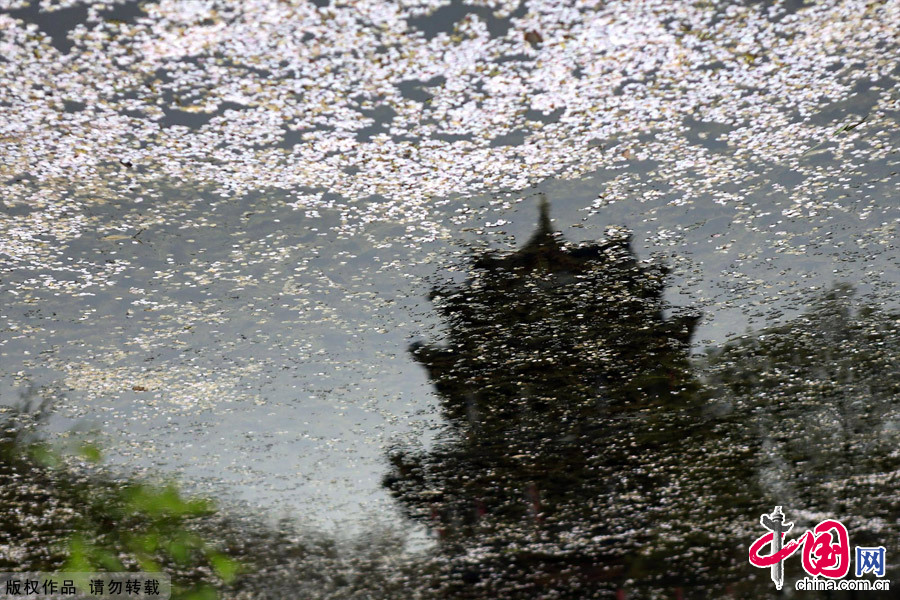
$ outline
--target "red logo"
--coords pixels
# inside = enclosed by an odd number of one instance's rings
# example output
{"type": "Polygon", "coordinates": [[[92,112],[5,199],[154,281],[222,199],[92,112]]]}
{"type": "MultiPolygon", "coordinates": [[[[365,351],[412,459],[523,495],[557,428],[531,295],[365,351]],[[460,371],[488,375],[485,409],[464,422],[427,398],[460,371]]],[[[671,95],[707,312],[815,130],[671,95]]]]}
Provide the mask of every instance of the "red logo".
{"type": "Polygon", "coordinates": [[[785,523],[779,506],[771,515],[761,515],[761,524],[770,531],[758,538],[750,547],[749,558],[751,564],[759,568],[772,567],[772,578],[779,590],[783,581],[783,561],[803,546],[802,563],[804,570],[811,576],[821,576],[834,579],[846,577],[850,567],[850,547],[847,529],[840,521],[830,519],[822,521],[811,530],[806,531],[799,539],[785,542],[784,536],[793,527],[793,523],[785,523]],[[766,555],[760,554],[767,545],[770,552],[766,555]]]}

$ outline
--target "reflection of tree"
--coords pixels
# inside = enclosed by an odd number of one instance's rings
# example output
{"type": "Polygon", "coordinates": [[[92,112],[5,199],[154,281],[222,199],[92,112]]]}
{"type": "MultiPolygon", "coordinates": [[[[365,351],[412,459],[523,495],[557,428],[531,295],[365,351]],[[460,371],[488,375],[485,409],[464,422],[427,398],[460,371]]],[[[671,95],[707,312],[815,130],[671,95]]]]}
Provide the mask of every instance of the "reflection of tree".
{"type": "MultiPolygon", "coordinates": [[[[47,403],[33,411],[30,402],[19,408],[0,406],[0,572],[69,571],[163,571],[172,578],[174,600],[244,600],[296,598],[330,600],[411,598],[420,570],[401,554],[402,541],[396,532],[375,530],[360,536],[351,547],[341,546],[332,538],[286,519],[275,524],[255,511],[217,508],[211,501],[187,498],[172,484],[158,487],[147,480],[146,475],[117,478],[97,464],[99,449],[87,443],[71,453],[49,443],[41,433],[41,427],[49,413],[47,403]],[[85,471],[84,460],[94,464],[85,471]]],[[[0,597],[6,587],[0,578],[0,597]]]]}
{"type": "Polygon", "coordinates": [[[185,498],[173,484],[158,486],[136,480],[119,480],[106,473],[85,468],[85,462],[96,463],[100,457],[99,449],[86,442],[74,453],[63,452],[42,439],[37,429],[49,413],[46,403],[33,412],[29,404],[23,409],[0,406],[0,571],[66,571],[70,572],[119,571],[166,572],[173,581],[173,598],[183,600],[214,600],[218,597],[214,586],[233,581],[239,564],[208,541],[212,521],[219,527],[214,532],[221,537],[231,533],[217,517],[211,501],[185,498]]]}
{"type": "Polygon", "coordinates": [[[714,352],[708,359],[707,377],[734,436],[758,439],[760,478],[770,492],[797,513],[805,510],[817,520],[828,516],[841,519],[849,528],[852,545],[899,547],[896,524],[898,517],[897,493],[900,480],[900,387],[900,315],[867,305],[853,313],[850,304],[852,289],[839,285],[817,300],[806,314],[784,325],[771,328],[714,352]]]}
{"type": "MultiPolygon", "coordinates": [[[[471,279],[463,286],[436,289],[432,295],[449,327],[443,346],[414,345],[411,352],[426,367],[439,395],[449,434],[426,453],[395,453],[385,483],[410,516],[438,532],[442,572],[435,582],[443,595],[464,598],[598,598],[622,586],[638,597],[673,588],[691,588],[689,595],[720,597],[729,589],[741,596],[765,595],[772,585],[767,573],[748,566],[747,547],[760,533],[758,518],[775,504],[840,517],[892,517],[886,487],[877,500],[830,502],[819,470],[858,463],[847,454],[866,434],[847,430],[851,422],[871,428],[887,414],[882,409],[844,422],[842,442],[821,446],[796,432],[801,420],[825,428],[824,415],[846,414],[851,383],[840,383],[841,393],[823,394],[823,387],[852,379],[853,365],[873,358],[874,347],[837,361],[836,348],[847,341],[846,323],[805,319],[785,331],[766,331],[756,341],[725,348],[709,360],[706,386],[693,374],[687,350],[698,315],[684,310],[665,318],[663,266],[637,261],[626,235],[614,232],[597,245],[568,246],[551,229],[544,205],[539,229],[524,247],[507,257],[488,254],[475,261],[471,279]],[[766,369],[780,359],[775,349],[803,343],[823,371],[815,384],[801,369],[787,383],[766,369]],[[772,481],[774,448],[796,466],[793,487],[803,491],[787,497],[772,481]]],[[[883,458],[890,456],[884,437],[861,444],[883,458]]],[[[870,473],[885,473],[885,460],[872,458],[870,473]]],[[[870,365],[867,378],[878,381],[877,369],[870,365]]]]}

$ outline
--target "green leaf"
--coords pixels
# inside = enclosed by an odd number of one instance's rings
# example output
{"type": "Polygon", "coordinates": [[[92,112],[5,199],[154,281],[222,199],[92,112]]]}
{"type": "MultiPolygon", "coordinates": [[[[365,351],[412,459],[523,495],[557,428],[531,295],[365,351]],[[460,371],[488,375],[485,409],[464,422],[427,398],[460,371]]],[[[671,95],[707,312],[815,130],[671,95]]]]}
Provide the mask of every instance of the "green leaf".
{"type": "Polygon", "coordinates": [[[80,456],[86,460],[93,463],[99,462],[102,458],[102,454],[98,446],[94,444],[86,442],[80,446],[79,451],[80,456]]]}
{"type": "Polygon", "coordinates": [[[93,566],[90,560],[90,547],[80,535],[73,535],[69,540],[67,553],[68,557],[64,566],[63,571],[70,572],[88,572],[93,570],[93,566]]]}
{"type": "Polygon", "coordinates": [[[179,600],[217,600],[218,595],[215,589],[207,585],[202,586],[188,591],[183,594],[178,594],[173,596],[179,600]]]}
{"type": "Polygon", "coordinates": [[[220,553],[216,552],[208,555],[208,558],[217,575],[227,584],[231,584],[241,568],[241,564],[237,561],[230,558],[220,553]]]}
{"type": "Polygon", "coordinates": [[[51,468],[55,468],[59,466],[61,462],[59,456],[45,444],[34,444],[29,447],[28,451],[31,458],[43,466],[51,468]]]}
{"type": "Polygon", "coordinates": [[[100,548],[98,548],[94,551],[95,561],[108,571],[117,572],[121,572],[126,570],[122,563],[114,553],[108,550],[100,548]]]}

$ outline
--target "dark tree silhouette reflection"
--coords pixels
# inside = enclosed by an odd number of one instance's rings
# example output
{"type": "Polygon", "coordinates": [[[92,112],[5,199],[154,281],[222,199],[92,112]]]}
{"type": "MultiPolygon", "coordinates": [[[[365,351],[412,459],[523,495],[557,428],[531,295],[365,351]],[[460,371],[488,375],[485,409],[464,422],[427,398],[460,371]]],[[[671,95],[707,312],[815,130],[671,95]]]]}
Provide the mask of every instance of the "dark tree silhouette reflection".
{"type": "MultiPolygon", "coordinates": [[[[839,518],[849,529],[851,546],[886,547],[889,557],[900,545],[898,492],[900,488],[900,350],[900,314],[871,304],[852,309],[853,288],[838,284],[813,302],[806,313],[780,326],[772,327],[711,352],[704,369],[707,386],[715,398],[714,406],[731,443],[754,448],[757,477],[770,498],[791,507],[798,520],[795,533],[824,518],[839,518]]],[[[886,578],[897,580],[896,559],[888,559],[886,578]]]]}
{"type": "Polygon", "coordinates": [[[451,597],[600,597],[626,585],[680,587],[714,582],[722,590],[722,573],[747,557],[739,539],[723,543],[720,527],[736,512],[747,511],[754,496],[752,467],[740,451],[719,449],[705,395],[689,364],[689,343],[699,316],[694,310],[672,310],[669,319],[663,297],[666,267],[638,260],[624,231],[611,231],[601,243],[571,246],[552,230],[544,201],[538,229],[525,247],[505,257],[489,253],[474,261],[472,278],[462,287],[436,289],[432,295],[449,326],[446,342],[440,346],[416,345],[410,350],[426,368],[440,396],[450,435],[427,453],[394,453],[393,470],[384,482],[412,517],[437,530],[445,566],[438,585],[451,597]],[[728,505],[716,506],[715,498],[729,497],[728,505]]]}

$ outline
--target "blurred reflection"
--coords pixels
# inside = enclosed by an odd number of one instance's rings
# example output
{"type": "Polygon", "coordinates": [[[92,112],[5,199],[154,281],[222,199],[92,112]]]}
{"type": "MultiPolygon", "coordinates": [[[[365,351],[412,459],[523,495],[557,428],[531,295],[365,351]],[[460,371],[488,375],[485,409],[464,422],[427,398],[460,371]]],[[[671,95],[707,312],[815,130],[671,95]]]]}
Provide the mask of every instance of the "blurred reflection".
{"type": "MultiPolygon", "coordinates": [[[[247,540],[246,533],[218,514],[214,501],[186,497],[173,481],[161,486],[135,476],[124,480],[97,468],[102,453],[96,445],[85,441],[70,449],[47,442],[39,431],[53,410],[50,401],[35,402],[37,391],[30,389],[18,407],[0,406],[0,572],[164,572],[172,578],[172,600],[216,600],[219,596],[215,588],[233,583],[243,564],[231,556],[235,539],[247,540]]],[[[80,589],[87,591],[86,582],[79,582],[80,589]]],[[[78,441],[74,432],[70,432],[70,441],[78,441]]]]}
{"type": "Polygon", "coordinates": [[[831,516],[845,520],[853,545],[898,547],[900,536],[896,524],[900,515],[897,499],[900,480],[900,351],[900,315],[869,304],[852,310],[853,290],[848,286],[837,286],[820,296],[805,314],[781,326],[768,329],[711,353],[707,360],[706,377],[734,443],[755,444],[759,480],[770,495],[799,510],[808,510],[807,522],[831,516]]]}
{"type": "MultiPolygon", "coordinates": [[[[781,504],[797,535],[825,518],[839,519],[847,526],[852,546],[887,547],[887,579],[897,580],[894,553],[900,542],[897,504],[900,458],[900,316],[876,306],[853,307],[852,289],[838,286],[821,294],[802,316],[709,351],[701,360],[688,356],[698,312],[665,305],[665,266],[637,260],[625,231],[611,230],[603,241],[588,245],[570,245],[552,230],[544,203],[537,232],[523,248],[507,256],[489,253],[474,260],[471,277],[463,286],[438,288],[432,296],[448,325],[444,343],[411,348],[438,390],[447,434],[425,452],[395,452],[386,485],[410,517],[429,526],[439,541],[435,553],[404,553],[402,531],[374,529],[347,546],[289,521],[273,525],[255,514],[230,515],[208,500],[187,498],[174,482],[156,486],[143,473],[118,477],[100,467],[100,448],[69,435],[70,451],[57,450],[41,433],[50,405],[0,409],[0,568],[8,570],[161,570],[172,575],[176,599],[347,598],[757,598],[775,593],[769,571],[748,564],[748,547],[762,532],[758,516],[781,504]]],[[[785,564],[785,590],[802,574],[798,556],[785,564]]]]}
{"type": "MultiPolygon", "coordinates": [[[[426,367],[440,397],[448,434],[427,452],[395,452],[386,485],[411,518],[427,524],[440,540],[434,586],[442,596],[461,598],[558,598],[679,596],[708,597],[770,593],[771,580],[747,562],[747,546],[760,534],[758,516],[780,503],[792,510],[824,510],[836,518],[856,517],[858,535],[869,512],[846,513],[849,506],[785,491],[783,468],[771,466],[775,450],[800,422],[785,422],[776,408],[799,391],[787,389],[780,401],[762,399],[771,383],[764,367],[779,359],[770,349],[777,346],[792,356],[780,334],[793,344],[805,338],[818,348],[841,339],[842,324],[823,319],[821,328],[837,327],[831,333],[763,332],[768,345],[739,344],[722,349],[707,359],[708,374],[700,377],[689,360],[690,340],[699,316],[695,311],[667,307],[663,300],[665,266],[637,260],[626,233],[612,229],[600,244],[570,245],[552,230],[544,200],[538,229],[524,248],[504,257],[490,252],[474,261],[471,278],[461,287],[438,288],[431,294],[449,328],[441,345],[414,345],[410,351],[426,367]]],[[[839,459],[801,433],[792,459],[805,474],[796,478],[801,490],[839,459]]],[[[807,422],[819,422],[836,407],[813,386],[811,403],[792,403],[791,413],[807,422]]],[[[836,382],[853,372],[854,355],[836,382]]],[[[885,416],[872,412],[867,422],[872,426],[885,416]]],[[[830,359],[828,354],[803,360],[830,359]]],[[[896,512],[883,506],[885,517],[896,512]]]]}

